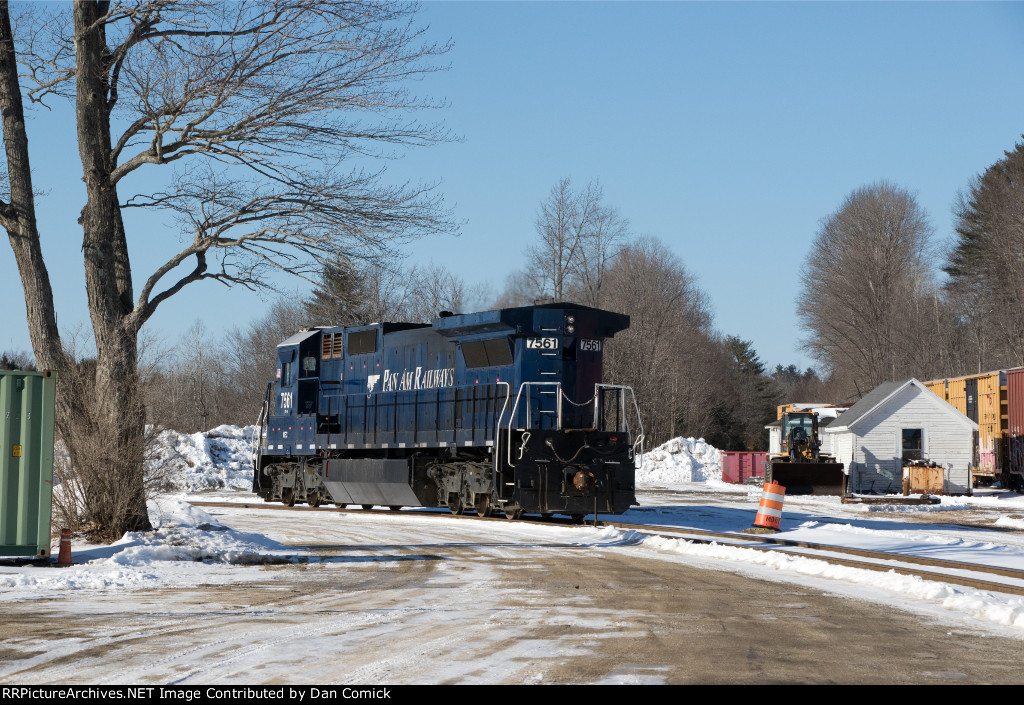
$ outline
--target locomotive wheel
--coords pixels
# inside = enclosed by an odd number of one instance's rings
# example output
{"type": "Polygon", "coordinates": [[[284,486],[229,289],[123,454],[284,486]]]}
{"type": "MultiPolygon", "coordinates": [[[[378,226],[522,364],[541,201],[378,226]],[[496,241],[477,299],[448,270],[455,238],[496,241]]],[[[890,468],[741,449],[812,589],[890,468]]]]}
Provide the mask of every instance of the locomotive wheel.
{"type": "Polygon", "coordinates": [[[317,491],[311,491],[307,493],[307,503],[310,507],[315,508],[319,507],[321,505],[322,501],[320,493],[317,491]]]}
{"type": "Polygon", "coordinates": [[[522,515],[523,511],[521,507],[516,506],[512,506],[506,505],[504,512],[507,519],[511,520],[515,520],[519,519],[522,515]]]}
{"type": "Polygon", "coordinates": [[[465,508],[462,501],[461,495],[456,495],[454,498],[450,497],[448,504],[449,509],[453,515],[463,515],[465,508]]]}
{"type": "Polygon", "coordinates": [[[399,511],[402,507],[398,505],[391,505],[387,508],[392,511],[399,511]]]}
{"type": "Polygon", "coordinates": [[[491,512],[492,508],[491,503],[491,499],[489,495],[478,496],[476,503],[476,510],[479,517],[487,517],[491,512]]]}
{"type": "Polygon", "coordinates": [[[570,516],[572,523],[582,523],[586,514],[571,514],[570,516]]]}
{"type": "Polygon", "coordinates": [[[375,505],[369,504],[364,504],[360,507],[364,510],[372,510],[374,506],[375,505]]]}
{"type": "Polygon", "coordinates": [[[341,509],[343,509],[347,508],[348,505],[345,503],[335,503],[335,506],[341,509]]]}
{"type": "Polygon", "coordinates": [[[295,497],[294,488],[290,487],[286,487],[282,489],[282,497],[281,502],[286,506],[291,507],[295,505],[295,497]]]}

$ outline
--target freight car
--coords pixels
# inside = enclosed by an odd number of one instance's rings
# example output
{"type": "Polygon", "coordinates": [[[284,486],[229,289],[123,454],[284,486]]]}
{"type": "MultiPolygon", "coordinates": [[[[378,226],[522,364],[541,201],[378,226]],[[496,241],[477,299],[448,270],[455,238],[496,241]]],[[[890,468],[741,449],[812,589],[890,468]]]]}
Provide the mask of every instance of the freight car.
{"type": "Polygon", "coordinates": [[[1024,453],[1012,451],[1022,447],[1020,429],[1024,427],[1024,404],[1008,404],[1011,397],[1024,399],[1024,377],[1020,376],[1022,369],[999,370],[953,378],[932,380],[923,384],[980,426],[972,466],[972,485],[977,486],[998,482],[1006,487],[1020,491],[1024,490],[1024,453]]]}
{"type": "Polygon", "coordinates": [[[456,515],[470,509],[483,516],[499,510],[512,520],[523,514],[566,514],[578,519],[590,513],[624,513],[635,501],[635,456],[642,451],[643,432],[632,388],[603,383],[602,364],[606,340],[629,326],[628,316],[574,304],[557,303],[457,315],[444,312],[430,324],[394,323],[305,329],[277,345],[277,379],[269,382],[257,429],[252,490],[269,502],[400,507],[446,507],[456,515]]]}

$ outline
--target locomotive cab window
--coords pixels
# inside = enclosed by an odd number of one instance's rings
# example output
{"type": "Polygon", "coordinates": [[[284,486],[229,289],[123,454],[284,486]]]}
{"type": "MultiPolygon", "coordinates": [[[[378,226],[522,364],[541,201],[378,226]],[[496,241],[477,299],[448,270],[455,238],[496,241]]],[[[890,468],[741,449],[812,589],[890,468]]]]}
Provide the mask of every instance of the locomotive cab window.
{"type": "Polygon", "coordinates": [[[484,341],[484,345],[489,364],[493,366],[512,364],[513,360],[511,349],[509,345],[508,339],[503,337],[484,341]]]}
{"type": "Polygon", "coordinates": [[[281,386],[290,387],[294,381],[294,371],[293,369],[294,363],[290,362],[283,362],[281,368],[281,386]]]}
{"type": "Polygon", "coordinates": [[[506,337],[480,341],[462,342],[461,348],[466,367],[471,369],[492,366],[509,365],[513,363],[513,358],[509,342],[506,337]]]}
{"type": "Polygon", "coordinates": [[[467,368],[478,368],[487,366],[487,358],[483,342],[478,341],[466,342],[462,343],[461,348],[464,360],[467,368]]]}

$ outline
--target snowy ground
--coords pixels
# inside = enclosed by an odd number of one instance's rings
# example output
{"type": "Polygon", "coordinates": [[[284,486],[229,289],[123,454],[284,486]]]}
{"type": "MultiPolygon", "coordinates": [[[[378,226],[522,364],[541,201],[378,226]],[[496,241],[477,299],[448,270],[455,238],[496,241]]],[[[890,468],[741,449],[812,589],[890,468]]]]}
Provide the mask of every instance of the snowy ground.
{"type": "MultiPolygon", "coordinates": [[[[306,569],[324,559],[301,546],[311,541],[301,530],[287,531],[287,522],[299,515],[240,508],[214,514],[188,504],[188,499],[249,502],[248,429],[222,427],[207,434],[167,434],[158,463],[176,477],[170,492],[150,504],[156,532],[128,535],[110,547],[73,542],[75,565],[67,569],[0,563],[0,600],[6,603],[31,600],[60,601],[66,613],[87,605],[98,596],[129,594],[140,589],[211,585],[241,585],[265,579],[270,568],[281,581],[290,566],[306,569]]],[[[970,628],[1024,640],[1024,600],[1013,596],[972,590],[947,583],[827,564],[820,560],[796,555],[768,554],[745,548],[654,537],[608,528],[538,526],[491,523],[486,530],[509,542],[568,542],[577,547],[616,551],[803,585],[855,598],[896,606],[962,628],[970,628]]],[[[977,497],[944,497],[938,506],[842,505],[836,497],[794,497],[786,499],[781,538],[1024,569],[1024,496],[996,490],[977,497]],[[948,523],[949,516],[987,526],[971,528],[948,523]]],[[[648,453],[638,474],[638,506],[622,517],[623,521],[653,525],[739,532],[751,525],[761,491],[757,487],[723,484],[718,452],[701,441],[678,439],[648,453]]],[[[318,513],[317,536],[329,538],[334,517],[376,525],[389,522],[396,543],[413,525],[381,515],[318,513]]],[[[466,531],[465,524],[452,519],[453,535],[466,531]]]]}

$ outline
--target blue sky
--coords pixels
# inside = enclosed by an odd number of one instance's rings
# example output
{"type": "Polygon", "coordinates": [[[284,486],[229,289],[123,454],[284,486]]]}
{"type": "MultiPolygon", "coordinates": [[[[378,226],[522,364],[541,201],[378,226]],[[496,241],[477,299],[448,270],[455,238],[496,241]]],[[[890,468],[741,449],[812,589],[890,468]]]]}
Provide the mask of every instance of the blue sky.
{"type": "MultiPolygon", "coordinates": [[[[846,193],[883,178],[913,191],[935,226],[938,247],[952,236],[951,207],[958,191],[1024,134],[1024,94],[1018,81],[1024,67],[1024,5],[1016,3],[544,3],[427,2],[419,13],[435,39],[452,39],[451,69],[416,85],[415,90],[448,100],[451,106],[439,115],[462,141],[413,152],[389,166],[395,180],[438,180],[455,217],[465,222],[461,235],[418,242],[408,248],[412,259],[441,263],[470,282],[489,281],[497,294],[507,274],[523,265],[539,204],[556,180],[569,175],[579,184],[599,178],[607,201],[631,221],[634,232],[664,239],[710,297],[719,331],[752,340],[766,364],[815,364],[800,349],[795,306],[804,260],[821,218],[836,210],[846,193]]],[[[77,217],[83,197],[71,113],[33,111],[28,124],[37,187],[48,194],[40,203],[44,249],[55,285],[61,328],[87,322],[77,217]]],[[[148,325],[171,343],[198,318],[211,333],[258,318],[267,302],[254,295],[206,283],[162,306],[148,325]]],[[[173,231],[157,223],[128,221],[137,287],[177,246],[173,231]]],[[[29,349],[17,271],[8,247],[0,253],[0,273],[9,283],[10,303],[0,311],[0,349],[29,349]]]]}

